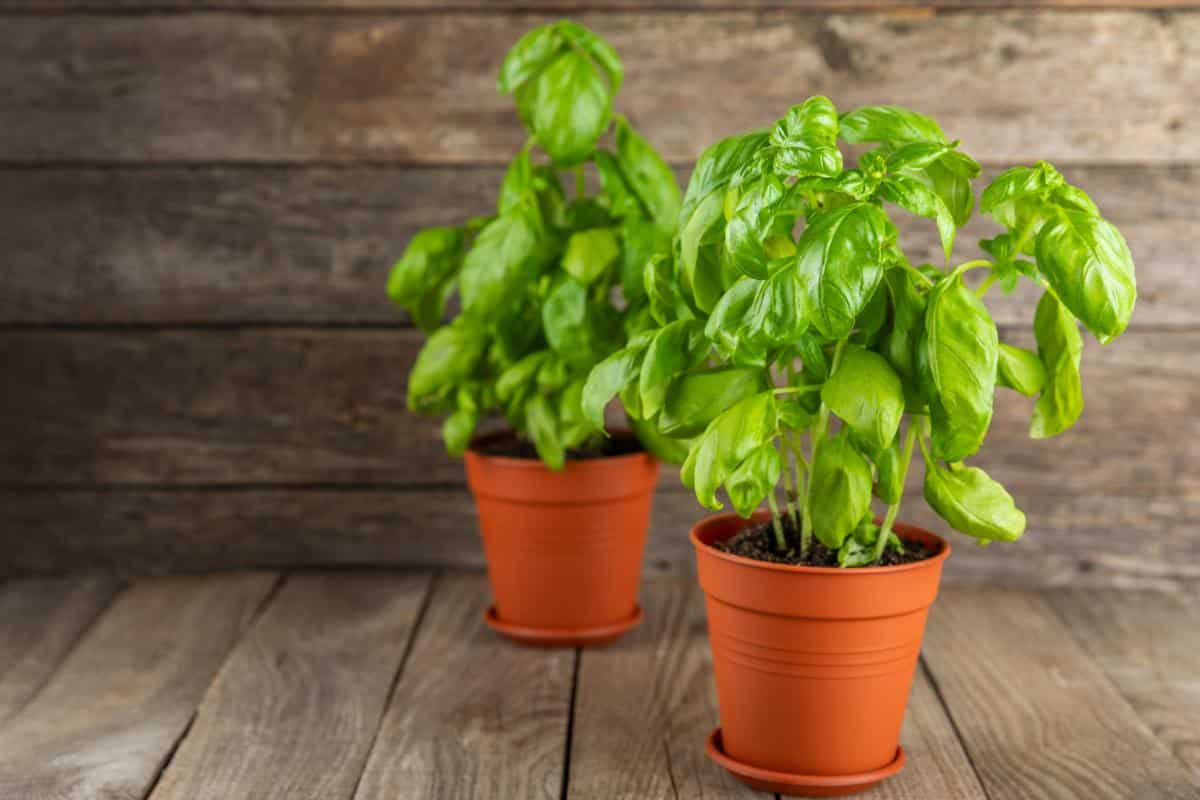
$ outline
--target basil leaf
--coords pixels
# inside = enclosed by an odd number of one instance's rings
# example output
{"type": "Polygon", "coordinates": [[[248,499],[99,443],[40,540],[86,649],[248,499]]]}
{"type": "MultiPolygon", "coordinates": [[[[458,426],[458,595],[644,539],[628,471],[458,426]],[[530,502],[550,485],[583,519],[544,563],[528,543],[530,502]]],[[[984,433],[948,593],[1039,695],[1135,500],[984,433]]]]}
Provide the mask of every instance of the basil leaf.
{"type": "Polygon", "coordinates": [[[855,322],[855,330],[850,339],[852,343],[873,349],[888,318],[888,298],[889,294],[886,288],[881,284],[875,291],[855,322]]]}
{"type": "Polygon", "coordinates": [[[686,319],[694,316],[689,306],[680,293],[680,282],[676,279],[674,264],[668,255],[660,254],[651,257],[644,266],[643,283],[649,303],[650,312],[653,318],[661,325],[677,319],[686,319]]]}
{"type": "Polygon", "coordinates": [[[616,126],[616,145],[622,169],[634,191],[648,210],[652,219],[668,226],[673,226],[678,218],[681,205],[680,192],[673,172],[646,140],[635,131],[624,118],[618,116],[616,126]]]}
{"type": "Polygon", "coordinates": [[[799,240],[795,265],[800,283],[804,317],[825,337],[834,340],[846,337],[852,330],[856,319],[876,289],[883,274],[883,252],[885,245],[896,237],[895,228],[880,207],[867,203],[858,202],[813,214],[799,240]]]}
{"type": "Polygon", "coordinates": [[[455,283],[452,277],[439,286],[432,287],[408,309],[413,321],[424,333],[430,333],[440,326],[445,316],[446,305],[455,287],[455,283]]]}
{"type": "MultiPolygon", "coordinates": [[[[926,298],[916,291],[913,279],[906,269],[895,269],[887,271],[886,280],[892,303],[892,316],[890,326],[884,335],[880,351],[905,384],[907,397],[913,395],[912,388],[919,386],[919,378],[916,366],[916,352],[924,327],[926,298]]],[[[915,410],[910,402],[910,409],[915,410]]]]}
{"type": "Polygon", "coordinates": [[[401,257],[392,268],[387,285],[387,294],[392,301],[403,308],[413,306],[425,295],[443,285],[445,281],[457,271],[463,256],[464,234],[461,229],[450,227],[434,227],[422,230],[413,236],[401,257]]]}
{"type": "Polygon", "coordinates": [[[707,148],[700,156],[691,174],[681,207],[679,222],[681,228],[687,225],[697,207],[713,193],[729,184],[737,172],[744,167],[767,142],[769,134],[763,130],[724,139],[707,148]]]}
{"type": "Polygon", "coordinates": [[[524,402],[536,389],[537,377],[542,367],[553,355],[550,351],[543,350],[527,355],[506,369],[498,376],[495,389],[497,401],[503,406],[510,417],[514,416],[524,402]]]}
{"type": "Polygon", "coordinates": [[[745,399],[763,391],[768,385],[766,371],[756,368],[725,367],[689,372],[676,376],[668,387],[658,421],[658,428],[663,434],[677,438],[694,436],[703,432],[718,415],[745,399]]]}
{"type": "Polygon", "coordinates": [[[645,270],[650,259],[657,255],[665,255],[670,249],[670,234],[663,228],[655,223],[643,220],[626,219],[621,228],[622,254],[621,277],[622,288],[625,299],[628,303],[636,303],[646,297],[645,284],[645,270]]]}
{"type": "Polygon", "coordinates": [[[1131,254],[1123,237],[1115,226],[1103,219],[1083,212],[1058,208],[1038,233],[1035,250],[1039,269],[1064,305],[1104,344],[1118,337],[1127,328],[1136,300],[1135,270],[1131,254]]]}
{"type": "Polygon", "coordinates": [[[771,439],[776,429],[776,413],[774,395],[768,391],[748,397],[717,416],[695,441],[681,470],[681,478],[686,486],[693,489],[700,503],[711,510],[724,507],[715,497],[716,490],[752,452],[771,439]]]}
{"type": "Polygon", "coordinates": [[[587,367],[591,356],[591,343],[588,336],[589,321],[587,292],[584,286],[570,278],[563,278],[548,295],[542,309],[542,324],[548,343],[553,350],[576,366],[587,367]]]}
{"type": "Polygon", "coordinates": [[[1017,508],[1013,499],[1001,484],[993,480],[982,469],[962,466],[948,469],[929,462],[926,470],[923,496],[932,509],[958,531],[983,540],[1015,541],[1023,534],[1026,523],[1025,515],[1017,508]]]}
{"type": "Polygon", "coordinates": [[[494,318],[500,310],[509,308],[526,285],[541,269],[545,253],[541,246],[540,227],[524,207],[518,207],[504,213],[486,225],[479,233],[465,256],[459,278],[462,309],[465,315],[483,318],[494,318]]]}
{"type": "Polygon", "coordinates": [[[901,501],[903,493],[904,469],[902,449],[899,438],[884,449],[878,452],[874,457],[877,476],[874,489],[877,496],[886,504],[893,505],[901,501]]]}
{"type": "Polygon", "coordinates": [[[654,423],[629,417],[629,422],[639,441],[646,450],[665,463],[680,465],[685,461],[691,444],[690,440],[678,439],[664,435],[657,428],[654,423]]]}
{"type": "Polygon", "coordinates": [[[556,29],[567,39],[587,52],[605,72],[610,85],[610,90],[614,95],[619,89],[623,80],[623,69],[619,56],[614,48],[605,41],[580,24],[566,20],[556,22],[556,29]]]}
{"type": "Polygon", "coordinates": [[[628,219],[640,219],[646,217],[646,211],[641,201],[630,186],[615,156],[607,151],[598,149],[594,154],[593,161],[597,168],[603,193],[607,200],[609,211],[614,217],[628,219]]]}
{"type": "Polygon", "coordinates": [[[952,143],[924,142],[917,141],[902,145],[887,155],[886,164],[889,172],[897,172],[904,169],[921,169],[937,161],[944,155],[954,150],[956,145],[952,143]]]}
{"type": "Polygon", "coordinates": [[[408,379],[407,394],[407,405],[412,410],[431,409],[473,373],[481,361],[486,341],[478,330],[468,324],[462,317],[453,323],[437,330],[429,338],[419,352],[408,379]]]}
{"type": "Polygon", "coordinates": [[[778,451],[773,442],[768,441],[751,452],[725,480],[726,489],[736,513],[743,518],[748,518],[771,491],[779,480],[782,472],[782,462],[778,451]]]}
{"type": "Polygon", "coordinates": [[[1042,391],[1046,382],[1046,371],[1038,355],[1030,351],[1001,342],[999,346],[997,368],[997,385],[1012,389],[1026,396],[1034,396],[1042,391]]]}
{"type": "Polygon", "coordinates": [[[497,88],[500,94],[510,94],[525,84],[552,61],[565,44],[554,23],[535,28],[523,35],[509,51],[502,63],[497,82],[497,88]]]}
{"type": "Polygon", "coordinates": [[[585,285],[593,283],[600,278],[617,259],[620,255],[620,248],[615,235],[609,228],[597,228],[574,233],[568,240],[565,252],[562,258],[563,269],[576,280],[585,285]]]}
{"type": "Polygon", "coordinates": [[[582,400],[583,380],[577,380],[568,384],[562,391],[558,399],[558,413],[560,437],[563,447],[568,450],[583,446],[596,432],[592,425],[584,416],[582,408],[582,400]]]}
{"type": "Polygon", "coordinates": [[[455,457],[461,456],[468,446],[471,438],[478,424],[480,416],[480,407],[474,386],[464,384],[459,387],[456,393],[456,411],[444,420],[442,429],[443,439],[448,452],[455,457]]]}
{"type": "MultiPolygon", "coordinates": [[[[930,187],[938,196],[948,210],[956,226],[960,227],[967,224],[974,209],[975,199],[969,178],[956,170],[954,159],[962,154],[956,153],[949,153],[941,159],[923,168],[922,173],[928,178],[930,187]]],[[[975,163],[976,174],[980,167],[975,163]]]]}
{"type": "Polygon", "coordinates": [[[776,169],[792,175],[816,175],[833,177],[841,172],[843,164],[842,155],[837,145],[839,126],[837,111],[830,99],[819,95],[811,97],[801,105],[793,106],[771,131],[770,143],[774,149],[774,163],[776,169]]]}
{"type": "Polygon", "coordinates": [[[1018,227],[1014,213],[1014,203],[1025,198],[1040,196],[1057,187],[1062,186],[1064,182],[1061,174],[1046,162],[1039,162],[1033,167],[1017,166],[1002,172],[985,188],[980,198],[980,212],[991,214],[1000,222],[1010,228],[1018,227]]]}
{"type": "Polygon", "coordinates": [[[593,150],[598,140],[608,127],[611,115],[611,93],[593,63],[585,56],[573,50],[566,50],[557,55],[534,79],[517,90],[518,106],[532,133],[557,165],[567,167],[583,162],[593,150]]]}
{"type": "Polygon", "coordinates": [[[1046,292],[1039,302],[1035,315],[1034,328],[1038,346],[1038,357],[1045,370],[1045,385],[1035,406],[1029,434],[1033,438],[1048,438],[1067,430],[1075,423],[1082,412],[1084,403],[1079,369],[1083,344],[1076,322],[1069,312],[1050,292],[1046,292]]]}
{"type": "Polygon", "coordinates": [[[888,105],[875,105],[860,108],[843,115],[840,122],[841,135],[848,143],[881,142],[897,145],[913,142],[925,142],[942,143],[946,141],[939,125],[931,118],[900,107],[888,105]]]}
{"type": "Polygon", "coordinates": [[[879,188],[879,194],[883,199],[893,203],[918,216],[929,218],[936,221],[945,257],[949,262],[957,230],[955,219],[939,195],[916,179],[905,175],[894,175],[884,180],[879,188]]]}
{"type": "Polygon", "coordinates": [[[676,375],[694,366],[707,350],[707,342],[704,338],[701,324],[694,320],[680,320],[668,324],[659,331],[649,346],[642,362],[639,381],[641,417],[649,419],[657,415],[663,405],[670,380],[676,375]]]}
{"type": "MultiPolygon", "coordinates": [[[[705,334],[712,342],[719,355],[739,366],[751,366],[766,367],[765,347],[755,334],[763,320],[758,316],[754,316],[751,311],[763,282],[743,276],[725,292],[712,310],[705,327],[705,334]]],[[[756,314],[762,314],[760,307],[756,314]]]]}
{"type": "Polygon", "coordinates": [[[604,430],[604,408],[614,396],[633,384],[640,374],[641,361],[647,346],[647,342],[629,342],[625,348],[616,351],[593,367],[584,386],[582,394],[582,408],[586,419],[598,430],[604,430]]]}
{"type": "Polygon", "coordinates": [[[744,334],[750,334],[747,338],[750,347],[757,349],[775,348],[791,342],[805,330],[807,323],[800,313],[803,306],[802,287],[789,263],[785,268],[777,269],[764,281],[758,281],[753,298],[744,321],[751,326],[744,334]]]}
{"type": "Polygon", "coordinates": [[[918,348],[917,361],[921,391],[929,405],[934,455],[948,461],[959,461],[976,452],[981,445],[991,423],[998,355],[998,335],[995,325],[982,301],[964,284],[960,275],[942,279],[929,293],[923,332],[918,348]]]}
{"type": "Polygon", "coordinates": [[[779,422],[783,426],[795,432],[804,431],[811,427],[816,420],[816,413],[802,405],[800,400],[793,397],[782,397],[777,400],[779,422]]]}
{"type": "Polygon", "coordinates": [[[841,434],[820,443],[814,458],[811,475],[811,496],[818,499],[810,510],[815,535],[826,546],[835,550],[840,548],[847,537],[870,508],[872,485],[871,467],[866,460],[854,447],[846,434],[841,434]]]}
{"type": "Polygon", "coordinates": [[[558,416],[550,400],[546,395],[536,394],[525,403],[525,420],[529,436],[535,446],[539,456],[549,469],[557,471],[563,469],[565,460],[565,450],[560,436],[558,416]]]}
{"type": "Polygon", "coordinates": [[[714,192],[697,209],[681,232],[680,247],[681,278],[686,291],[690,292],[698,308],[704,311],[711,311],[725,289],[720,262],[720,252],[724,237],[724,221],[721,195],[714,192]]]}
{"type": "Polygon", "coordinates": [[[882,356],[859,347],[849,347],[844,351],[839,367],[822,386],[821,399],[837,417],[843,421],[871,452],[883,450],[894,441],[905,406],[904,395],[900,379],[882,356]]]}
{"type": "Polygon", "coordinates": [[[764,242],[772,233],[787,237],[795,221],[794,216],[779,217],[779,206],[787,196],[785,187],[776,176],[765,176],[738,193],[734,212],[724,228],[725,246],[732,265],[745,275],[765,280],[768,273],[767,265],[769,258],[764,242]]]}

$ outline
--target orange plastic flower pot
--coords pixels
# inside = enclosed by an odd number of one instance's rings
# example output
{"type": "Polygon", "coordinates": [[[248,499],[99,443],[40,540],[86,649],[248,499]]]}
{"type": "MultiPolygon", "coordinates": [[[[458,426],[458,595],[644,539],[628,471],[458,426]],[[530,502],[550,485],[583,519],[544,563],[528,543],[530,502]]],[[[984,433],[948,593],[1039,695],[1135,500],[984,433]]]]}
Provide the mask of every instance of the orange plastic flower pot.
{"type": "Polygon", "coordinates": [[[937,553],[929,559],[904,565],[847,569],[792,566],[755,561],[716,550],[709,545],[769,519],[769,512],[759,511],[749,521],[729,513],[704,520],[695,526],[690,535],[697,554],[699,582],[705,594],[721,725],[710,739],[709,754],[748,784],[781,792],[824,796],[862,791],[902,766],[899,735],[929,609],[936,597],[942,565],[951,550],[946,541],[923,529],[897,523],[894,530],[904,540],[920,542],[937,553]]]}
{"type": "Polygon", "coordinates": [[[524,643],[557,646],[597,644],[617,638],[641,620],[637,592],[653,494],[658,478],[658,461],[645,452],[568,462],[561,472],[550,471],[540,460],[487,455],[474,448],[510,434],[499,434],[477,439],[465,457],[468,482],[476,501],[494,606],[488,615],[488,624],[505,635],[524,643]]]}

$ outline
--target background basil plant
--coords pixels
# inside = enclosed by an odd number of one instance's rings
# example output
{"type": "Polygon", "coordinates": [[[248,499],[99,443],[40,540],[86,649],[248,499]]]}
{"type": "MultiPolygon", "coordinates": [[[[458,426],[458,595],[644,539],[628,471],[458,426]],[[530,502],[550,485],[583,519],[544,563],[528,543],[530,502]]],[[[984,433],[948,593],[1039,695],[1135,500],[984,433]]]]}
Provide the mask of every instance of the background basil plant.
{"type": "MultiPolygon", "coordinates": [[[[623,78],[619,55],[605,42],[577,23],[563,21],[530,30],[508,53],[497,80],[500,92],[515,95],[519,116],[532,136],[507,169],[494,217],[470,220],[464,226],[428,228],[415,235],[389,277],[388,294],[429,336],[409,376],[407,405],[420,413],[449,413],[442,429],[446,446],[456,456],[464,451],[482,416],[500,411],[518,433],[532,440],[545,464],[560,470],[567,450],[603,439],[598,427],[583,417],[581,403],[584,381],[592,366],[623,346],[646,306],[641,269],[652,252],[667,249],[682,200],[672,172],[647,142],[611,106],[623,78]],[[462,313],[444,325],[447,302],[457,289],[462,313]],[[588,195],[585,167],[590,162],[598,175],[600,191],[588,195]],[[565,191],[559,174],[573,173],[573,190],[565,191]],[[612,147],[598,144],[612,127],[612,147]],[[613,302],[617,286],[623,289],[624,303],[613,302]]],[[[651,427],[640,432],[650,450],[658,446],[651,427]]]]}
{"type": "Polygon", "coordinates": [[[951,266],[956,234],[975,210],[972,182],[981,168],[927,116],[893,106],[868,106],[839,116],[831,101],[818,95],[792,109],[771,128],[719,141],[703,153],[692,174],[671,243],[643,263],[647,316],[636,318],[630,340],[593,370],[582,392],[587,421],[599,428],[605,404],[618,392],[640,423],[687,446],[681,478],[707,508],[722,508],[715,494],[722,485],[738,514],[748,516],[765,499],[774,512],[775,547],[787,551],[786,529],[799,531],[799,551],[806,555],[814,537],[837,554],[841,566],[877,563],[887,547],[904,546],[891,531],[914,452],[925,464],[924,497],[953,528],[985,542],[1021,537],[1026,519],[1006,490],[982,470],[963,463],[979,450],[989,429],[997,385],[1037,398],[1029,431],[1034,438],[1054,436],[1074,424],[1083,407],[1079,368],[1082,343],[1078,322],[1105,344],[1125,331],[1136,297],[1134,267],[1126,242],[1087,196],[1047,163],[1007,170],[983,190],[978,206],[1005,230],[980,244],[990,257],[951,266]],[[1010,292],[1023,279],[1043,287],[1035,318],[1036,353],[1003,343],[982,299],[995,284],[1010,292]],[[939,232],[946,265],[912,265],[898,243],[892,215],[902,211],[928,219],[939,232]],[[846,169],[838,141],[860,146],[856,167],[846,169]],[[881,527],[873,524],[872,497],[887,507],[881,527]],[[988,273],[975,290],[963,280],[968,271],[988,273]]]}

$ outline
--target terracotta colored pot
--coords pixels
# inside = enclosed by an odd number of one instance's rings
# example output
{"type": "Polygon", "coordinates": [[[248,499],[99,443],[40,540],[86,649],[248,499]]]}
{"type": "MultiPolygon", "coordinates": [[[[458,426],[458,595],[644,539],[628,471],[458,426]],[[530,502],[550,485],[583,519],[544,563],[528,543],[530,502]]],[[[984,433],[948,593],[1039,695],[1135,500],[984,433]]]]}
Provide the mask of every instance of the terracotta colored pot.
{"type": "Polygon", "coordinates": [[[938,551],[935,557],[906,565],[849,569],[778,565],[725,554],[708,545],[769,519],[769,512],[759,511],[748,521],[729,513],[707,519],[694,526],[690,536],[697,553],[699,580],[705,595],[722,727],[714,734],[722,752],[713,756],[737,775],[736,763],[746,767],[738,777],[761,788],[825,795],[861,791],[900,768],[904,760],[898,739],[929,609],[936,596],[942,565],[951,550],[946,541],[923,529],[897,523],[894,530],[902,539],[920,542],[938,551]],[[798,780],[773,782],[753,779],[769,773],[798,780]]]}
{"type": "MultiPolygon", "coordinates": [[[[467,477],[477,505],[494,606],[488,619],[490,625],[511,638],[533,644],[571,646],[609,642],[641,620],[637,597],[643,552],[658,469],[657,459],[645,452],[568,462],[561,472],[552,471],[538,460],[485,455],[474,448],[511,435],[503,433],[477,439],[465,456],[467,477]]],[[[614,436],[633,436],[623,431],[614,436]]]]}

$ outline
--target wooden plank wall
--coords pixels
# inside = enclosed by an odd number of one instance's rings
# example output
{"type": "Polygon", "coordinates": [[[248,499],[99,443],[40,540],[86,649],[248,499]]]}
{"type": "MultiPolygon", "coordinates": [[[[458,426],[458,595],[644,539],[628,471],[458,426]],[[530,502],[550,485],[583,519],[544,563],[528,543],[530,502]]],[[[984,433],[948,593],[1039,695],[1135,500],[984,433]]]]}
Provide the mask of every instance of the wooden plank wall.
{"type": "MultiPolygon", "coordinates": [[[[415,229],[485,211],[493,201],[504,163],[524,138],[509,101],[494,91],[494,74],[507,47],[526,29],[566,11],[612,40],[628,68],[618,105],[678,167],[681,182],[705,142],[769,121],[809,93],[827,93],[842,107],[888,100],[935,115],[992,173],[1012,163],[1047,157],[1087,189],[1127,234],[1138,264],[1141,297],[1130,334],[1107,349],[1090,344],[1084,364],[1088,408],[1076,433],[1035,444],[1024,438],[1029,403],[1004,395],[994,435],[979,462],[1011,486],[1032,520],[1023,543],[981,551],[963,542],[949,568],[950,579],[1035,583],[1150,583],[1200,576],[1200,281],[1195,248],[1200,224],[1200,6],[1166,0],[817,0],[813,2],[428,2],[419,0],[0,0],[0,573],[99,569],[126,573],[319,563],[481,564],[462,467],[441,452],[436,421],[412,418],[403,409],[404,383],[420,339],[382,295],[387,268],[415,229]]],[[[685,530],[700,512],[668,473],[659,496],[647,564],[654,571],[690,570],[685,530]]],[[[1028,342],[1030,295],[1002,298],[990,298],[1006,339],[1028,342]]],[[[920,252],[936,248],[930,225],[905,228],[904,242],[920,252]]],[[[914,487],[907,517],[932,523],[914,487]]],[[[978,223],[964,240],[988,234],[978,223]]]]}

